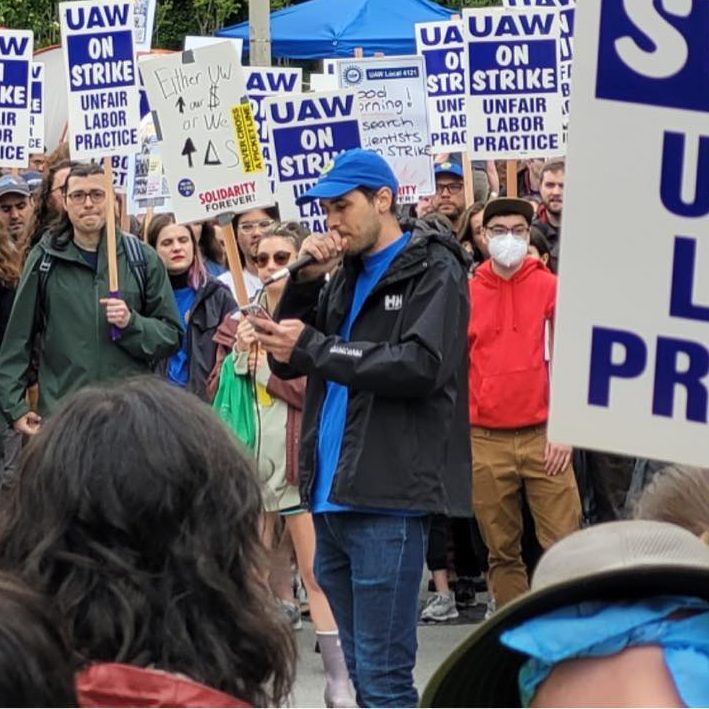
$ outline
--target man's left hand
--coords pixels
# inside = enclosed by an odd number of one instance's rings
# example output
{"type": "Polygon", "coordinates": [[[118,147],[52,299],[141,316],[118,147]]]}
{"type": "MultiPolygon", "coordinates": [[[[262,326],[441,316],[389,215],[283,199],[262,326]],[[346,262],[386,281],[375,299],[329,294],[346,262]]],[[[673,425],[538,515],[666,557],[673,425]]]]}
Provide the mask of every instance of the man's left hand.
{"type": "Polygon", "coordinates": [[[572,452],[572,448],[564,445],[547,442],[545,452],[545,468],[547,476],[555,476],[564,471],[569,464],[572,452]]]}
{"type": "Polygon", "coordinates": [[[294,348],[305,326],[302,321],[295,319],[286,319],[278,323],[260,318],[251,317],[247,319],[253,324],[256,330],[256,339],[266,352],[270,353],[276,361],[285,363],[289,362],[294,348]]]}
{"type": "Polygon", "coordinates": [[[114,325],[120,329],[127,327],[131,317],[131,311],[123,299],[111,298],[102,298],[99,303],[106,308],[106,317],[109,324],[114,325]]]}

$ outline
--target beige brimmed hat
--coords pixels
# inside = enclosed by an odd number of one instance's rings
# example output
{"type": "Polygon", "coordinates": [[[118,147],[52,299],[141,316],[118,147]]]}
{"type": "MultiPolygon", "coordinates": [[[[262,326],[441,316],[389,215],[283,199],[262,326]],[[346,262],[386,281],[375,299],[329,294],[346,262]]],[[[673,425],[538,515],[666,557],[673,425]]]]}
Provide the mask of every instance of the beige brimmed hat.
{"type": "Polygon", "coordinates": [[[499,636],[505,631],[553,610],[591,600],[629,600],[660,595],[680,595],[709,599],[709,547],[688,531],[668,523],[649,521],[623,521],[602,524],[579,531],[558,542],[541,559],[533,578],[530,591],[500,610],[459,645],[435,673],[424,691],[421,702],[422,707],[519,707],[518,671],[528,657],[502,646],[499,636]]]}

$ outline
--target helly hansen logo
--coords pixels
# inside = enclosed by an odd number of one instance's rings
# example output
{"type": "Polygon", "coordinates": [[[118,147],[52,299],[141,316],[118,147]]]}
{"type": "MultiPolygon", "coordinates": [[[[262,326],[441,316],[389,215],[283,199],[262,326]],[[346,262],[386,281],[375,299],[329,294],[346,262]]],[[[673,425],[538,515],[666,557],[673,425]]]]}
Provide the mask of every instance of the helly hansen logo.
{"type": "Polygon", "coordinates": [[[385,311],[397,311],[402,309],[403,303],[403,294],[397,294],[395,295],[389,295],[385,296],[384,305],[385,311]]]}

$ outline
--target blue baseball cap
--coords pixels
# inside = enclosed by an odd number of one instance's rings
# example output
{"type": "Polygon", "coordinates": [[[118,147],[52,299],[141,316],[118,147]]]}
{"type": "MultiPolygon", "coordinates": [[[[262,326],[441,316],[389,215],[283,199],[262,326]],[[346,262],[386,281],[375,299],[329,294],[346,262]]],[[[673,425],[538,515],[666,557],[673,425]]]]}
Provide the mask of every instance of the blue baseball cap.
{"type": "Polygon", "coordinates": [[[436,164],[434,169],[435,175],[447,174],[451,174],[461,178],[463,178],[463,170],[462,163],[459,156],[455,155],[451,155],[446,161],[436,164]]]}
{"type": "Polygon", "coordinates": [[[375,189],[386,187],[390,188],[395,197],[398,191],[398,182],[389,164],[380,156],[372,151],[356,148],[347,151],[335,157],[333,161],[323,169],[316,185],[295,199],[298,205],[321,198],[334,199],[360,187],[375,189]]]}

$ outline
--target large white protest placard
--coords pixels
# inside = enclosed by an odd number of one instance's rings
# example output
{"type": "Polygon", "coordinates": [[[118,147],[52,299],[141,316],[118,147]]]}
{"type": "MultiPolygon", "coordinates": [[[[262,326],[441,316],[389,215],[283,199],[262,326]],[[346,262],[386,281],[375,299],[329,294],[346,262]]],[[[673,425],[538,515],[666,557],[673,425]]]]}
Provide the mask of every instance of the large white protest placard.
{"type": "Polygon", "coordinates": [[[563,97],[562,106],[563,136],[563,143],[566,144],[569,115],[571,80],[573,53],[573,37],[575,10],[575,0],[503,0],[503,6],[513,9],[529,7],[559,8],[561,28],[560,33],[560,62],[559,67],[561,92],[563,97]]]}
{"type": "Polygon", "coordinates": [[[151,48],[157,0],[134,0],[134,39],[136,52],[149,52],[151,48]]]}
{"type": "Polygon", "coordinates": [[[431,134],[426,103],[425,70],[423,58],[418,56],[355,59],[337,63],[338,80],[341,88],[355,89],[362,117],[362,133],[363,147],[375,151],[387,160],[395,173],[399,182],[398,202],[402,204],[418,202],[420,196],[434,194],[435,184],[431,151],[431,134]]]}
{"type": "Polygon", "coordinates": [[[463,20],[465,46],[467,130],[470,154],[477,159],[512,159],[562,153],[562,97],[559,77],[560,33],[560,18],[557,10],[532,8],[512,12],[503,8],[484,8],[464,11],[463,20]]]}
{"type": "Polygon", "coordinates": [[[247,92],[256,124],[263,155],[266,162],[267,173],[273,186],[273,167],[270,154],[268,135],[268,124],[265,117],[264,98],[268,96],[296,94],[302,93],[302,69],[298,68],[263,67],[244,67],[247,92]]]}
{"type": "Polygon", "coordinates": [[[33,63],[31,66],[31,83],[30,96],[31,100],[30,131],[28,147],[30,153],[43,153],[45,150],[45,115],[44,110],[45,104],[44,97],[45,93],[44,76],[44,65],[39,63],[33,63]]]}
{"type": "Polygon", "coordinates": [[[337,90],[339,85],[336,75],[323,73],[324,74],[312,73],[309,77],[309,87],[311,92],[325,92],[335,90],[337,90]]]}
{"type": "Polygon", "coordinates": [[[326,231],[325,218],[321,211],[317,200],[298,207],[295,203],[296,198],[315,184],[322,171],[336,155],[353,148],[362,147],[358,101],[352,91],[330,92],[289,97],[267,98],[264,103],[267,118],[270,128],[269,135],[275,170],[277,188],[276,195],[282,219],[299,221],[313,232],[322,233],[326,231]]]}
{"type": "Polygon", "coordinates": [[[146,59],[140,62],[140,70],[161,143],[161,154],[166,157],[164,164],[175,212],[179,221],[186,222],[208,219],[227,213],[237,213],[273,203],[257,132],[246,93],[245,75],[233,45],[227,41],[188,52],[146,59]]]}
{"type": "Polygon", "coordinates": [[[31,67],[33,48],[33,33],[29,31],[0,29],[0,167],[27,167],[31,109],[30,94],[31,67]]]}
{"type": "Polygon", "coordinates": [[[620,3],[615,0],[584,0],[577,5],[574,82],[572,101],[573,128],[569,136],[559,296],[553,364],[550,439],[584,447],[703,466],[709,465],[708,391],[709,381],[709,279],[702,277],[709,269],[709,75],[706,71],[709,2],[688,3],[673,13],[650,3],[620,3]]]}
{"type": "Polygon", "coordinates": [[[137,131],[139,120],[139,93],[133,41],[133,0],[80,0],[60,3],[60,22],[68,84],[69,132],[68,137],[71,157],[76,160],[131,154],[139,149],[137,131]]]}
{"type": "Polygon", "coordinates": [[[464,46],[461,21],[457,21],[416,24],[417,53],[424,57],[426,63],[427,85],[427,102],[432,134],[432,153],[460,152],[467,149],[465,98],[465,73],[463,67],[464,46]]]}

